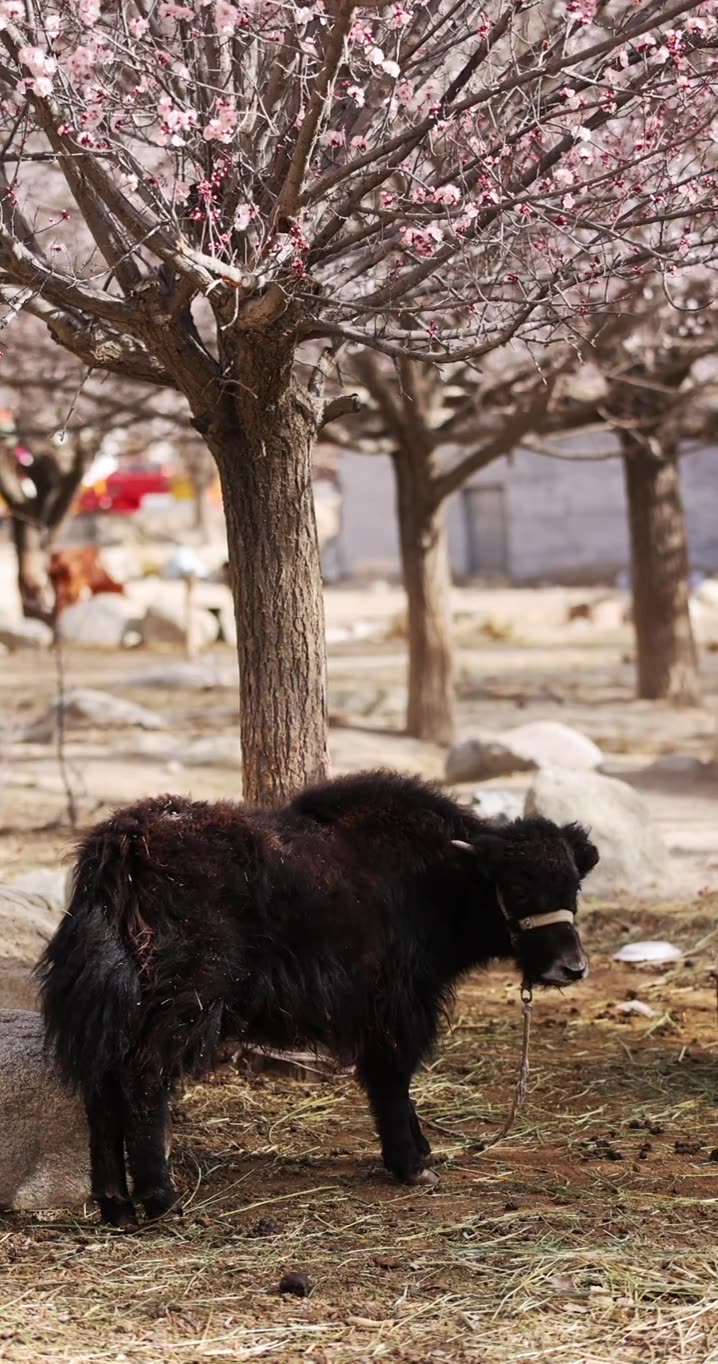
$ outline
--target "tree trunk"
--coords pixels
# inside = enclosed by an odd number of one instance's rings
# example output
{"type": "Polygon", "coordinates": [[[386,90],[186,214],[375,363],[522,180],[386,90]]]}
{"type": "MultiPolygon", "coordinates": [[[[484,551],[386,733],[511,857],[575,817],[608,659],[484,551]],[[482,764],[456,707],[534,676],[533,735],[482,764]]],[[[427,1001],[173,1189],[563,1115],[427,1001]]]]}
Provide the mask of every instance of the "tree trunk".
{"type": "Polygon", "coordinates": [[[23,617],[50,621],[52,614],[52,593],[47,574],[47,532],[45,528],[36,526],[20,515],[14,515],[11,510],[10,521],[12,538],[17,560],[17,581],[23,617]]]}
{"type": "Polygon", "coordinates": [[[684,704],[695,703],[700,695],[697,653],[689,611],[689,560],[678,456],[676,448],[664,451],[661,458],[652,456],[627,433],[622,438],[625,479],[628,501],[632,571],[633,613],[636,636],[638,696],[647,699],[668,698],[684,704]]]}
{"type": "Polygon", "coordinates": [[[445,503],[435,506],[432,499],[433,454],[408,449],[395,451],[393,460],[396,482],[402,571],[407,600],[408,666],[407,734],[443,744],[451,743],[454,732],[453,654],[451,632],[450,567],[449,562],[445,503]]]}
{"type": "Polygon", "coordinates": [[[259,337],[241,356],[241,378],[233,409],[229,402],[216,414],[207,437],[219,469],[227,528],[228,552],[237,627],[240,682],[240,718],[244,798],[264,806],[283,801],[303,785],[326,776],[328,761],[324,613],[319,548],[314,511],[311,458],[315,430],[314,419],[291,380],[291,368],[269,350],[263,354],[259,337]]]}

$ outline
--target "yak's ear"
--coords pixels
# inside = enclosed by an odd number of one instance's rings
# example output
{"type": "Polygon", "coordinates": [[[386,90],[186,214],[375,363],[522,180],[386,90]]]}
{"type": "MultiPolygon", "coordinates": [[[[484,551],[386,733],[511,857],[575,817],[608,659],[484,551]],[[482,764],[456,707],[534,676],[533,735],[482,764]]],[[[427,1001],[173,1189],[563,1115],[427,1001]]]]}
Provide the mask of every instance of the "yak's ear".
{"type": "Polygon", "coordinates": [[[599,852],[590,839],[587,830],[577,823],[570,823],[562,827],[562,833],[572,852],[581,880],[596,866],[599,860],[599,852]]]}

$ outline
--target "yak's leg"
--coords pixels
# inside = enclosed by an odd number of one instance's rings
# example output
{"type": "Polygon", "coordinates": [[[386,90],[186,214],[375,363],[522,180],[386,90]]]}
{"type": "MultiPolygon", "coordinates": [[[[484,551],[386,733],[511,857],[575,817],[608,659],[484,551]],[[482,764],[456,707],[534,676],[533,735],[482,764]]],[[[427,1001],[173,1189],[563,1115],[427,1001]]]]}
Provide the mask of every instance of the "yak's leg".
{"type": "Polygon", "coordinates": [[[125,1129],[129,1164],[135,1200],[141,1203],[148,1217],[156,1218],[171,1210],[178,1214],[182,1212],[170,1175],[168,1163],[169,1134],[170,1130],[169,1097],[165,1088],[159,1080],[148,1080],[128,1074],[125,1083],[125,1129]]]}
{"type": "Polygon", "coordinates": [[[102,1222],[120,1228],[135,1223],[135,1209],[128,1192],[124,1150],[122,1093],[119,1077],[108,1073],[103,1079],[98,1089],[85,1098],[90,1136],[90,1149],[93,1198],[99,1203],[102,1222]]]}
{"type": "Polygon", "coordinates": [[[415,1105],[411,1101],[412,1121],[412,1131],[417,1148],[421,1155],[428,1157],[431,1153],[431,1147],[421,1127],[419,1119],[416,1110],[415,1105]]]}
{"type": "Polygon", "coordinates": [[[403,1182],[413,1184],[432,1184],[437,1182],[437,1176],[427,1168],[428,1146],[423,1137],[409,1095],[409,1086],[413,1068],[402,1064],[394,1055],[379,1049],[366,1053],[359,1062],[357,1069],[358,1076],[366,1089],[380,1139],[385,1167],[403,1182]]]}

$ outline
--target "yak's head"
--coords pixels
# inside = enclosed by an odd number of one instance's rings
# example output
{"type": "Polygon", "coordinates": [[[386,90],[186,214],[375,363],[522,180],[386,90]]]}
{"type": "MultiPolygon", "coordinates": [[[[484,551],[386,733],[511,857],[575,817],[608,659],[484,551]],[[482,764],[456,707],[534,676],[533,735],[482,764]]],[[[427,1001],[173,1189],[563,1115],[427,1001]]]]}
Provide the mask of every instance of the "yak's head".
{"type": "Polygon", "coordinates": [[[558,825],[541,817],[530,817],[517,820],[499,830],[482,833],[474,845],[456,841],[457,845],[479,858],[482,869],[493,881],[497,907],[504,919],[514,957],[526,983],[560,987],[580,980],[587,975],[588,966],[575,921],[581,882],[598,862],[599,854],[585,830],[577,824],[558,825]]]}

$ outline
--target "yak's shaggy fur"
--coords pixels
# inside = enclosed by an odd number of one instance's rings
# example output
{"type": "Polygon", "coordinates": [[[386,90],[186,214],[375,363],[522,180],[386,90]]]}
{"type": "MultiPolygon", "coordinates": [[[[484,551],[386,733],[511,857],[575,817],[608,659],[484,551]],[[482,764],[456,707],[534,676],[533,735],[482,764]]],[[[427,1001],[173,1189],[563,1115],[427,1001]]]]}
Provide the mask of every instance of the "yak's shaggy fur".
{"type": "Polygon", "coordinates": [[[410,1077],[435,1042],[442,1009],[461,974],[496,957],[513,958],[528,981],[563,985],[586,971],[578,936],[572,922],[523,932],[517,922],[527,914],[564,908],[575,912],[580,881],[598,856],[583,830],[533,817],[496,829],[433,788],[394,773],[372,772],[340,779],[307,790],[281,810],[261,811],[230,802],[208,803],[163,795],[120,810],[86,834],[80,845],[69,908],[41,963],[42,1001],[48,1039],[66,1079],[82,1090],[92,1133],[93,1190],[106,1220],[121,1226],[135,1215],[125,1176],[125,1145],[136,1197],[153,1216],[176,1202],[166,1162],[168,1096],[183,1074],[199,1075],[211,1068],[221,1043],[229,1038],[282,1049],[311,1044],[355,1063],[373,1110],[387,1167],[404,1181],[428,1180],[428,1148],[409,1098],[410,1077]]]}

